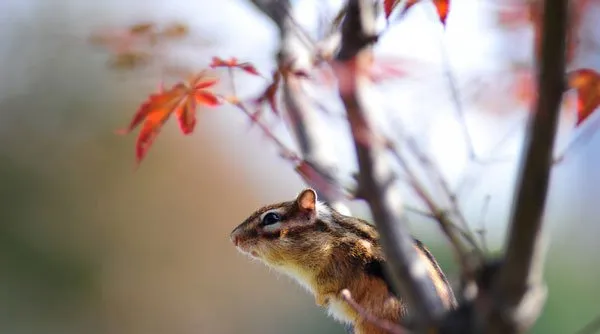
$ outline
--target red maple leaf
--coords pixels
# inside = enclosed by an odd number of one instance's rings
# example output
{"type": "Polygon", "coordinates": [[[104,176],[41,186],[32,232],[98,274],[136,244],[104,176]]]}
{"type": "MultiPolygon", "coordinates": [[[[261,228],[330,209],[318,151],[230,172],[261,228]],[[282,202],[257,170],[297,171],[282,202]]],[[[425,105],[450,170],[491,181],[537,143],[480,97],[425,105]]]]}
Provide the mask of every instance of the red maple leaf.
{"type": "Polygon", "coordinates": [[[267,102],[271,109],[274,114],[278,116],[280,114],[278,109],[276,96],[280,81],[281,81],[281,75],[280,71],[276,71],[273,73],[271,85],[270,83],[263,92],[255,101],[256,104],[261,104],[267,102]]]}
{"type": "Polygon", "coordinates": [[[401,0],[384,0],[383,6],[385,15],[385,18],[388,19],[395,7],[400,1],[401,0]]]}
{"type": "Polygon", "coordinates": [[[433,2],[436,8],[439,17],[441,22],[444,26],[446,25],[446,21],[449,11],[450,4],[450,0],[433,0],[433,2]]]}
{"type": "MultiPolygon", "coordinates": [[[[447,17],[449,12],[450,4],[450,0],[433,0],[433,3],[436,8],[437,13],[441,22],[445,27],[447,17]]],[[[384,10],[386,13],[386,19],[393,9],[400,1],[384,1],[384,10]],[[389,8],[389,13],[387,12],[389,8]]],[[[412,6],[420,2],[420,0],[408,0],[405,6],[399,15],[404,15],[412,6]]]]}
{"type": "Polygon", "coordinates": [[[162,126],[172,114],[176,114],[181,130],[185,134],[190,134],[194,129],[196,122],[196,110],[198,105],[203,105],[211,107],[218,106],[221,102],[215,94],[206,89],[213,86],[217,83],[217,79],[205,77],[204,73],[201,73],[185,83],[179,83],[167,90],[162,89],[158,93],[152,94],[147,99],[140,107],[129,124],[128,128],[118,131],[125,134],[130,132],[143,122],[142,128],[138,136],[136,144],[136,157],[138,164],[144,158],[148,150],[159,133],[162,126]]]}
{"type": "Polygon", "coordinates": [[[573,71],[568,74],[569,86],[577,91],[578,98],[577,99],[577,120],[576,125],[578,126],[588,118],[600,104],[600,74],[592,69],[583,68],[573,71]]]}
{"type": "Polygon", "coordinates": [[[261,76],[261,75],[256,69],[253,65],[247,62],[239,63],[237,59],[233,57],[227,60],[222,59],[218,57],[213,57],[212,62],[210,66],[212,68],[224,67],[231,68],[238,68],[250,74],[254,75],[261,76]]]}
{"type": "MultiPolygon", "coordinates": [[[[289,62],[289,63],[281,65],[278,69],[273,72],[272,77],[272,81],[255,101],[257,105],[267,102],[270,108],[275,115],[280,116],[279,109],[278,109],[276,96],[281,80],[284,78],[292,76],[305,79],[310,79],[309,74],[303,70],[293,69],[293,62],[289,62]]],[[[255,114],[259,117],[260,111],[255,114]]]]}

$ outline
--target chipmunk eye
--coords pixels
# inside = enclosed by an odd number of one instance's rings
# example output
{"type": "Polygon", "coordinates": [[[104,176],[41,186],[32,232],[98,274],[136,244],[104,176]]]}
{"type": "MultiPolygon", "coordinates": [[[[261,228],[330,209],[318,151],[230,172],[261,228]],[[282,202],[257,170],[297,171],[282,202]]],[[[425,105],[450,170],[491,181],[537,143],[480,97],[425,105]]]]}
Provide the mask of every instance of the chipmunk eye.
{"type": "Polygon", "coordinates": [[[281,221],[281,217],[278,213],[274,212],[269,212],[263,217],[262,221],[262,225],[265,226],[275,224],[281,221]]]}

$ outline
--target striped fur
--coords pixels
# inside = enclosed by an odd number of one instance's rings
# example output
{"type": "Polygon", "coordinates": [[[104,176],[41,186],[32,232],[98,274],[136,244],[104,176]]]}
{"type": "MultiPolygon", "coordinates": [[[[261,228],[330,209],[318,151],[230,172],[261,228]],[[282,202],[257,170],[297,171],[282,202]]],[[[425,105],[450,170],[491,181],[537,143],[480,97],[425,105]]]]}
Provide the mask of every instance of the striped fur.
{"type": "MultiPolygon", "coordinates": [[[[295,201],[284,202],[266,206],[256,211],[233,231],[231,235],[232,240],[240,251],[260,260],[267,265],[293,278],[315,297],[317,304],[327,308],[330,315],[337,320],[354,328],[354,334],[377,334],[385,332],[365,321],[338,296],[342,289],[348,289],[356,301],[364,308],[377,317],[399,323],[407,313],[406,305],[390,286],[385,274],[385,259],[379,240],[379,235],[375,227],[360,219],[342,215],[325,204],[318,202],[313,190],[305,189],[295,201]],[[264,226],[261,219],[269,212],[277,212],[281,217],[281,222],[264,226]]],[[[455,307],[456,302],[449,283],[433,256],[421,242],[415,239],[415,249],[423,261],[428,274],[434,282],[437,292],[449,308],[455,307]]]]}

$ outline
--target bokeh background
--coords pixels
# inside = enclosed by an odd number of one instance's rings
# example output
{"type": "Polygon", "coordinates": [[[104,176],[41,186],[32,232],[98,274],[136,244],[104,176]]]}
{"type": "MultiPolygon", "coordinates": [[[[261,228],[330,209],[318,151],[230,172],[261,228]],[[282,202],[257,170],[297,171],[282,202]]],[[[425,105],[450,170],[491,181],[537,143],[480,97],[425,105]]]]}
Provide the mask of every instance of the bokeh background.
{"type": "MultiPolygon", "coordinates": [[[[190,24],[191,38],[169,52],[175,61],[204,67],[214,55],[250,60],[265,74],[272,68],[277,44],[274,26],[245,1],[73,0],[1,0],[0,13],[0,333],[88,334],[224,333],[343,333],[342,328],[324,315],[297,285],[237,253],[228,239],[229,232],[258,206],[294,197],[304,183],[264,137],[251,127],[240,112],[227,107],[199,111],[196,131],[189,137],[181,136],[174,122],[169,122],[140,168],[134,171],[134,136],[116,136],[113,131],[124,126],[145,96],[157,87],[160,70],[156,66],[132,72],[113,71],[107,67],[108,52],[88,43],[89,36],[98,30],[123,27],[142,21],[169,22],[173,20],[190,24]]],[[[492,16],[499,8],[494,1],[466,1],[453,3],[445,39],[426,11],[410,13],[403,24],[387,36],[381,50],[402,57],[408,55],[428,65],[418,66],[409,80],[385,87],[396,92],[385,101],[403,107],[417,129],[423,118],[433,122],[422,138],[454,184],[465,170],[470,182],[460,202],[475,228],[485,221],[491,251],[500,249],[512,194],[520,136],[517,130],[501,152],[513,157],[492,165],[466,166],[460,129],[454,118],[437,114],[442,110],[452,110],[447,83],[440,67],[440,50],[447,52],[469,111],[496,110],[491,115],[470,117],[475,146],[484,151],[511,129],[519,105],[510,101],[510,65],[528,59],[531,30],[501,27],[492,16]],[[485,215],[481,213],[486,194],[492,199],[485,215]]],[[[587,128],[587,140],[568,153],[567,159],[554,170],[547,218],[550,225],[546,276],[550,293],[548,303],[534,333],[572,333],[600,313],[599,208],[600,168],[600,135],[593,134],[594,116],[585,128],[572,131],[572,112],[563,118],[558,150],[587,128]]],[[[447,245],[432,222],[411,216],[411,227],[432,249],[451,277],[457,272],[447,245]]],[[[599,18],[599,6],[590,7],[591,24],[585,29],[590,47],[575,60],[578,65],[598,68],[600,55],[597,49],[600,33],[592,18],[599,18]]],[[[369,218],[363,204],[352,204],[357,215],[369,218]]],[[[261,87],[242,83],[240,89],[250,95],[261,87]]],[[[284,126],[272,125],[285,138],[284,126]]],[[[318,19],[307,13],[306,20],[313,23],[318,19]]]]}

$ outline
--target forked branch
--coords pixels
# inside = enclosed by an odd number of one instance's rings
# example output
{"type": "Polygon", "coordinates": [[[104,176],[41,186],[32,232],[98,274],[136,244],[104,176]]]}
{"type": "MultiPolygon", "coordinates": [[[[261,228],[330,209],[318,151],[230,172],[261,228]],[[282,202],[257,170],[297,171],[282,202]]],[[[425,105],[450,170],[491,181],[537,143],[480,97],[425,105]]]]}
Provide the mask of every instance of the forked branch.
{"type": "Polygon", "coordinates": [[[314,44],[298,24],[294,17],[293,8],[288,0],[251,0],[257,7],[274,20],[278,27],[280,35],[280,48],[278,60],[278,69],[282,77],[282,93],[285,107],[289,120],[288,124],[295,136],[304,161],[319,175],[319,181],[307,179],[306,181],[319,192],[321,198],[328,202],[337,209],[349,213],[343,204],[344,194],[336,176],[336,166],[337,162],[332,140],[324,126],[323,120],[316,111],[305,91],[306,79],[296,73],[308,73],[316,50],[314,44]]]}

